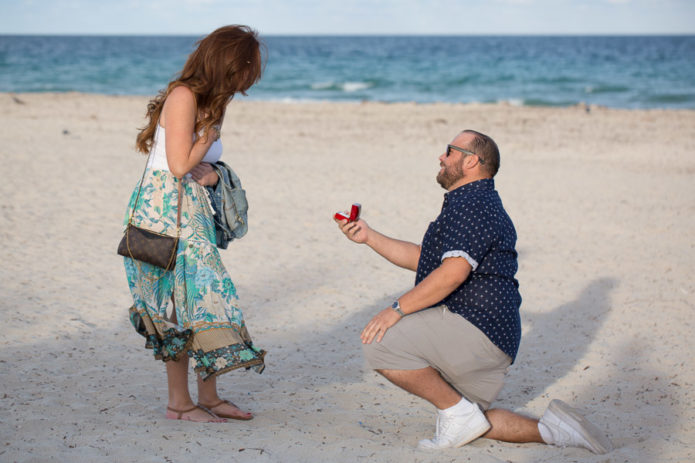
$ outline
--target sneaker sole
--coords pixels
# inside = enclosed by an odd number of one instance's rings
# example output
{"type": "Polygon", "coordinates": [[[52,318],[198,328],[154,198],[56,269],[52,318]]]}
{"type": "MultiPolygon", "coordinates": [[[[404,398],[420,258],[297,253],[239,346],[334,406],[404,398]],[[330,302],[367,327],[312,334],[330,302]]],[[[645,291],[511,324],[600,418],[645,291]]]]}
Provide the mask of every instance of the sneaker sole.
{"type": "Polygon", "coordinates": [[[575,409],[571,407],[568,404],[556,399],[551,401],[548,407],[551,411],[567,423],[585,439],[590,446],[590,450],[598,454],[604,454],[613,450],[613,446],[611,442],[607,437],[600,429],[590,422],[575,409]]]}

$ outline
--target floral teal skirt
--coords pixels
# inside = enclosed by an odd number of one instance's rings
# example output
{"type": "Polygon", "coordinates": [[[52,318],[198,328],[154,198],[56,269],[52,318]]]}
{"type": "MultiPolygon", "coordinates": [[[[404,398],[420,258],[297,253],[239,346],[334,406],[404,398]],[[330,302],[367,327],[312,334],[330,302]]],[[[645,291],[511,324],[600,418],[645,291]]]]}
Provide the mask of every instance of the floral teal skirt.
{"type": "MultiPolygon", "coordinates": [[[[165,361],[178,360],[181,355],[188,355],[195,361],[194,369],[204,379],[241,367],[253,368],[259,373],[263,370],[265,351],[254,346],[245,324],[241,310],[234,304],[237,299],[236,289],[220,258],[216,243],[212,210],[204,188],[195,182],[184,177],[180,236],[175,268],[170,271],[130,258],[124,258],[126,274],[133,301],[130,311],[130,319],[137,332],[146,338],[146,347],[153,349],[155,358],[165,361]]],[[[168,171],[148,169],[145,174],[139,200],[132,221],[133,225],[176,236],[176,223],[179,180],[168,171]]],[[[139,190],[136,184],[123,224],[127,224],[139,190]]]]}

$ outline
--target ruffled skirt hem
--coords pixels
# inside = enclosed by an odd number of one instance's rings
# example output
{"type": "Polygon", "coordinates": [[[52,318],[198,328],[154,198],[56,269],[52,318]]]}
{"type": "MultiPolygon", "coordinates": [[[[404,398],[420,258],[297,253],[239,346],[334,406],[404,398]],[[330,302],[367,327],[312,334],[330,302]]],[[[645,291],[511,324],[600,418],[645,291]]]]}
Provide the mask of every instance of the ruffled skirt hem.
{"type": "MultiPolygon", "coordinates": [[[[152,317],[144,310],[139,310],[133,305],[129,310],[131,322],[137,333],[146,338],[145,347],[153,350],[154,358],[165,362],[180,360],[182,354],[187,355],[194,360],[194,370],[204,380],[241,368],[252,369],[258,373],[262,373],[265,367],[264,360],[267,351],[255,348],[250,341],[242,340],[220,347],[209,350],[193,347],[201,344],[201,339],[196,339],[196,330],[188,328],[182,330],[171,323],[158,317],[152,317]]],[[[245,333],[245,329],[231,326],[221,329],[226,337],[232,336],[238,339],[240,334],[245,333]]],[[[211,330],[200,330],[197,336],[207,338],[211,330]]],[[[220,328],[216,328],[215,336],[219,336],[220,328]]],[[[202,343],[209,343],[210,339],[202,339],[202,343]]]]}

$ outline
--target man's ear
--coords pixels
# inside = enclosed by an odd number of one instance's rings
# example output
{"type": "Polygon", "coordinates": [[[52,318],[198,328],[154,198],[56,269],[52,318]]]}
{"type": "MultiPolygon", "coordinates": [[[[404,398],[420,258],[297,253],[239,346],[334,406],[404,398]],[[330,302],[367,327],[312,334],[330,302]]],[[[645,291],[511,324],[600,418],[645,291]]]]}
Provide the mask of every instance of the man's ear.
{"type": "Polygon", "coordinates": [[[471,169],[475,167],[479,162],[478,157],[477,155],[470,155],[465,157],[463,160],[463,167],[466,169],[471,169]]]}

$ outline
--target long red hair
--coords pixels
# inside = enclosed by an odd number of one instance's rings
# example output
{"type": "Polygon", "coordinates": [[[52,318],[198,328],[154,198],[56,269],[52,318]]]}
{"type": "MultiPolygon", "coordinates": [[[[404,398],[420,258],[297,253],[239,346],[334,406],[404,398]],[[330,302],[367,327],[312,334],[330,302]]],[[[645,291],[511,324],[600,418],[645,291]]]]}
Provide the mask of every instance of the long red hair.
{"type": "Polygon", "coordinates": [[[153,145],[155,132],[166,98],[173,89],[180,85],[188,87],[195,95],[198,111],[195,126],[195,133],[202,133],[204,139],[212,127],[221,123],[225,108],[229,101],[238,92],[244,94],[253,85],[260,80],[263,67],[263,59],[261,55],[261,44],[258,39],[256,31],[247,26],[239,25],[232,25],[219,28],[199,41],[195,50],[191,53],[178,77],[148,103],[146,116],[149,123],[139,131],[136,141],[136,149],[145,154],[149,153],[153,145]]]}

